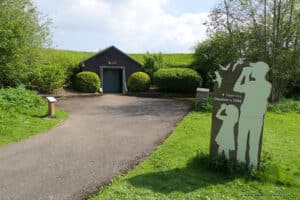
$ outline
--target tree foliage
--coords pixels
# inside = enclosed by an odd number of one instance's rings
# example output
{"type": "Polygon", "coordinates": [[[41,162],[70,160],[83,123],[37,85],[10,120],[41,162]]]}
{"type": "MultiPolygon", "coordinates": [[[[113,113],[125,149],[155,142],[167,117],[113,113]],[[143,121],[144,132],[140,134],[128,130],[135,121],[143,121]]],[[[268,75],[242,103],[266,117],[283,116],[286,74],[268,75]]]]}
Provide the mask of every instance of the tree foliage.
{"type": "Polygon", "coordinates": [[[225,65],[236,59],[238,56],[232,45],[227,33],[222,32],[218,32],[205,41],[198,44],[195,49],[194,58],[194,63],[192,64],[193,68],[199,72],[203,79],[203,87],[206,87],[212,89],[212,81],[213,77],[211,76],[216,69],[217,69],[219,64],[225,65]]]}
{"type": "Polygon", "coordinates": [[[23,83],[27,85],[28,83],[28,77],[30,73],[37,64],[39,60],[39,49],[44,46],[49,42],[49,33],[48,29],[49,21],[48,19],[42,19],[36,8],[33,4],[31,0],[0,0],[0,86],[15,86],[23,83]]]}
{"type": "MultiPolygon", "coordinates": [[[[219,58],[225,54],[231,61],[237,57],[246,58],[254,62],[260,60],[269,64],[271,69],[269,78],[273,85],[271,97],[271,101],[278,101],[285,94],[287,87],[293,76],[296,72],[300,65],[299,60],[300,51],[299,47],[300,29],[300,8],[298,0],[223,0],[216,6],[210,15],[210,20],[208,24],[210,36],[223,34],[223,40],[213,40],[221,43],[210,43],[212,48],[220,50],[219,46],[224,44],[224,49],[221,49],[221,54],[214,52],[216,56],[213,60],[220,61],[219,58]],[[229,51],[233,51],[230,55],[229,51]]],[[[198,44],[201,48],[206,45],[198,44]]],[[[203,62],[208,62],[205,57],[203,62]]],[[[224,64],[221,59],[220,64],[224,64]]],[[[197,56],[197,48],[196,53],[197,56]]]]}
{"type": "Polygon", "coordinates": [[[66,69],[60,66],[54,65],[49,65],[43,65],[36,67],[30,77],[30,87],[39,91],[39,92],[46,93],[50,93],[52,92],[56,89],[65,86],[66,78],[67,78],[66,69]]]}
{"type": "Polygon", "coordinates": [[[155,54],[151,54],[147,52],[144,56],[144,63],[143,68],[148,75],[150,76],[151,80],[151,82],[153,82],[154,74],[157,70],[163,68],[165,63],[163,57],[162,53],[155,54]]]}

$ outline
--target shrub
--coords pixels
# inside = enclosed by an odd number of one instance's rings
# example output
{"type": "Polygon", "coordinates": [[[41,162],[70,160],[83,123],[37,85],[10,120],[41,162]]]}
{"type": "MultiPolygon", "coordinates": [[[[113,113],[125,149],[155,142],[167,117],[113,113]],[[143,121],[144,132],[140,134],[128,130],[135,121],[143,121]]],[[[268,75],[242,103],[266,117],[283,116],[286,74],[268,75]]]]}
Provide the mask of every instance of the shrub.
{"type": "Polygon", "coordinates": [[[131,75],[128,80],[128,87],[129,91],[138,92],[147,91],[149,89],[151,80],[150,79],[149,75],[143,72],[136,72],[131,75]]]}
{"type": "Polygon", "coordinates": [[[77,62],[76,64],[72,64],[66,65],[66,87],[68,88],[72,88],[76,87],[74,85],[76,74],[78,74],[81,70],[81,69],[78,64],[77,62]]]}
{"type": "Polygon", "coordinates": [[[53,92],[54,89],[57,89],[63,87],[65,83],[66,77],[66,73],[64,68],[54,65],[43,65],[36,68],[31,76],[31,87],[43,93],[49,93],[53,92]]]}
{"type": "Polygon", "coordinates": [[[154,74],[158,69],[163,68],[163,67],[165,64],[164,59],[162,53],[156,54],[151,54],[147,52],[144,56],[143,59],[144,59],[144,63],[143,68],[148,75],[150,76],[151,82],[153,82],[153,78],[154,74]]]}
{"type": "Polygon", "coordinates": [[[213,104],[212,106],[213,102],[212,97],[209,97],[209,98],[207,102],[199,103],[201,102],[197,103],[194,103],[193,105],[193,109],[194,111],[207,112],[211,113],[213,109],[213,104]]]}
{"type": "Polygon", "coordinates": [[[277,113],[287,113],[289,112],[300,113],[300,102],[292,99],[284,99],[277,103],[272,103],[268,105],[268,111],[274,112],[277,113]]]}
{"type": "Polygon", "coordinates": [[[194,92],[197,87],[201,84],[202,80],[201,76],[194,70],[186,68],[165,68],[157,71],[154,75],[154,82],[159,88],[160,89],[165,91],[180,92],[194,92]]]}
{"type": "Polygon", "coordinates": [[[76,90],[83,92],[95,92],[99,91],[100,87],[100,80],[99,76],[95,73],[93,72],[89,72],[86,71],[78,73],[75,77],[75,80],[74,85],[76,90]]]}
{"type": "Polygon", "coordinates": [[[63,50],[47,49],[42,49],[40,50],[41,56],[41,62],[46,65],[53,64],[65,69],[66,71],[66,78],[65,87],[70,88],[74,88],[73,85],[76,74],[80,72],[81,67],[80,69],[79,63],[92,55],[92,53],[85,52],[67,51],[63,50]]]}
{"type": "Polygon", "coordinates": [[[237,51],[233,50],[234,45],[231,43],[234,42],[230,38],[227,33],[222,32],[218,32],[208,39],[197,44],[196,45],[193,57],[195,58],[192,64],[193,69],[197,70],[203,79],[203,86],[207,88],[213,89],[213,82],[211,74],[214,74],[214,71],[218,69],[218,64],[226,65],[234,60],[236,60],[240,57],[237,55],[237,51]]]}
{"type": "Polygon", "coordinates": [[[36,91],[34,91],[26,90],[24,86],[20,86],[16,88],[14,88],[0,89],[0,112],[2,111],[6,113],[24,113],[31,112],[41,107],[46,105],[45,101],[42,97],[38,96],[36,91]]]}

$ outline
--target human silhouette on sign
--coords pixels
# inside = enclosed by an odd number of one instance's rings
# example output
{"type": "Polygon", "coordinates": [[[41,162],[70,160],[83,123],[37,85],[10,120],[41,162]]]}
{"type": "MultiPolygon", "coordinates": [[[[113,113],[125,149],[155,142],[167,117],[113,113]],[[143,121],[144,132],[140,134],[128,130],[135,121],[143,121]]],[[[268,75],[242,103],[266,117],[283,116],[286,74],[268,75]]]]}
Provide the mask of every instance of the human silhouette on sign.
{"type": "Polygon", "coordinates": [[[221,104],[221,106],[219,110],[218,110],[215,117],[223,121],[222,125],[215,139],[215,140],[219,147],[218,148],[218,154],[222,155],[223,151],[226,158],[229,159],[229,151],[231,150],[235,150],[234,129],[234,127],[238,120],[239,114],[238,108],[236,106],[232,105],[221,104]],[[225,112],[225,114],[221,113],[225,112]]]}
{"type": "Polygon", "coordinates": [[[234,86],[233,91],[245,94],[244,95],[244,99],[242,103],[240,108],[239,127],[237,142],[237,160],[246,163],[247,138],[249,133],[249,166],[252,167],[257,168],[258,162],[258,156],[264,116],[267,108],[268,98],[270,94],[271,88],[271,84],[264,78],[269,70],[269,66],[265,63],[261,62],[251,63],[249,67],[244,67],[241,73],[234,86]]]}

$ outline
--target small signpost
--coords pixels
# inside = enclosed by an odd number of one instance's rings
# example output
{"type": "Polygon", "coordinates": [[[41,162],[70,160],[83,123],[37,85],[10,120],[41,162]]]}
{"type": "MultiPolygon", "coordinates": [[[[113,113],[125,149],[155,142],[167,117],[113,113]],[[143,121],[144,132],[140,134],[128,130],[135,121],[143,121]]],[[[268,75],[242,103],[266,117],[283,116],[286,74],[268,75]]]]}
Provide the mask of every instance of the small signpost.
{"type": "Polygon", "coordinates": [[[55,97],[46,97],[46,98],[48,102],[48,112],[49,116],[53,117],[55,114],[55,104],[57,101],[55,97]]]}
{"type": "Polygon", "coordinates": [[[196,98],[195,102],[196,104],[200,103],[204,103],[208,101],[209,93],[209,89],[207,88],[197,88],[196,93],[196,98]]]}
{"type": "Polygon", "coordinates": [[[229,64],[225,67],[221,65],[219,70],[215,72],[216,76],[216,83],[214,88],[213,103],[212,125],[211,132],[211,141],[210,154],[214,156],[218,154],[225,156],[226,159],[235,160],[246,164],[250,168],[258,169],[259,165],[261,152],[264,118],[266,111],[269,97],[271,90],[271,84],[266,80],[266,76],[269,70],[269,66],[263,62],[258,62],[252,63],[241,59],[236,62],[229,64]]]}

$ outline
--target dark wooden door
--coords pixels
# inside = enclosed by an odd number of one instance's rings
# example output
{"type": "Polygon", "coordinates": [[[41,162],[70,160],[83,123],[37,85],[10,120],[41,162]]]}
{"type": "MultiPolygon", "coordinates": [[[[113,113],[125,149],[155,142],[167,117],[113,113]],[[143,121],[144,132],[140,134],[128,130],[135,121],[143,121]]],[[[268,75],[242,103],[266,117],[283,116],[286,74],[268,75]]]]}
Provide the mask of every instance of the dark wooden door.
{"type": "Polygon", "coordinates": [[[110,93],[121,93],[122,91],[122,70],[120,69],[104,69],[103,72],[103,92],[110,93]]]}

